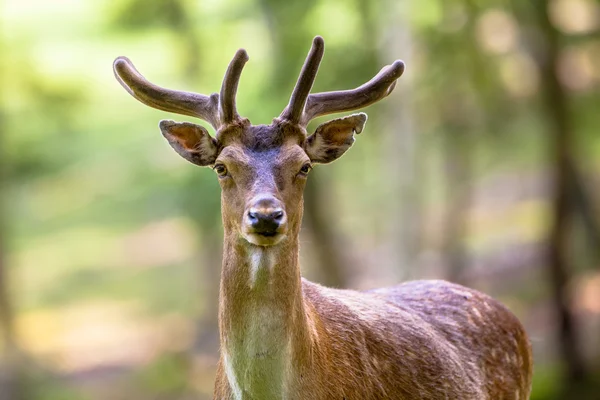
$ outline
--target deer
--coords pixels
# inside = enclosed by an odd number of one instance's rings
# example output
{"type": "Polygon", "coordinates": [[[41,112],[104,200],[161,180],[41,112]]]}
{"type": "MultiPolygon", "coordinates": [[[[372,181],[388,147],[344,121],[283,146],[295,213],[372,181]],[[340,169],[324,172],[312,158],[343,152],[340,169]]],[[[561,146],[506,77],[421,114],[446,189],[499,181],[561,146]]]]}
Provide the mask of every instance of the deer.
{"type": "Polygon", "coordinates": [[[400,59],[384,67],[369,81],[355,89],[316,93],[310,93],[324,53],[324,40],[318,35],[313,42],[286,107],[269,125],[253,125],[236,111],[236,94],[242,70],[249,58],[245,49],[238,50],[227,68],[219,93],[209,95],[166,89],[151,83],[139,73],[127,57],[118,57],[113,64],[115,76],[128,93],[143,104],[160,110],[205,120],[215,129],[215,137],[211,136],[205,127],[188,122],[160,121],[161,134],[179,155],[194,165],[213,168],[221,187],[221,209],[224,240],[218,311],[220,350],[213,397],[219,400],[261,399],[358,400],[370,399],[429,400],[473,400],[528,399],[531,387],[533,361],[531,348],[526,331],[516,316],[497,300],[475,290],[442,280],[416,280],[390,287],[361,291],[328,288],[301,278],[299,262],[299,236],[303,211],[303,191],[310,172],[315,164],[327,164],[341,157],[364,129],[368,116],[362,112],[322,122],[311,134],[307,134],[307,123],[319,116],[358,110],[381,100],[391,94],[406,66],[400,59]]]}

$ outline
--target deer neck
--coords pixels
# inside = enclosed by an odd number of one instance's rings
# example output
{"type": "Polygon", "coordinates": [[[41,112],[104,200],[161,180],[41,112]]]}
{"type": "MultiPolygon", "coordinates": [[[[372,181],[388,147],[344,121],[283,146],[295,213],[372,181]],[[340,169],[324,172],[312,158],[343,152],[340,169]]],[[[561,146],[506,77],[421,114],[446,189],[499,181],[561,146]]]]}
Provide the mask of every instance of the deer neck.
{"type": "Polygon", "coordinates": [[[298,235],[289,236],[276,246],[264,247],[251,245],[236,234],[230,234],[226,232],[220,293],[220,304],[219,317],[222,359],[229,383],[235,398],[284,398],[293,377],[298,376],[293,369],[303,364],[299,362],[309,350],[308,325],[302,291],[298,255],[298,235]]]}

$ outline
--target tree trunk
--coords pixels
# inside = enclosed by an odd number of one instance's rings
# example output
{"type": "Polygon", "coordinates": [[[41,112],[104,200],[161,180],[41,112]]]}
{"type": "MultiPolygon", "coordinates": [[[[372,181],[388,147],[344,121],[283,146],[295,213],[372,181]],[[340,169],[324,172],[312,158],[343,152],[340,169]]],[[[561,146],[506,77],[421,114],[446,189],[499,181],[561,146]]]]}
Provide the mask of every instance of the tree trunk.
{"type": "Polygon", "coordinates": [[[325,200],[326,196],[323,192],[322,187],[325,181],[315,172],[308,181],[304,196],[304,204],[306,212],[304,214],[304,221],[309,229],[312,237],[312,246],[317,264],[318,272],[322,284],[332,287],[342,287],[346,284],[342,268],[342,258],[338,251],[339,246],[337,245],[334,232],[334,228],[332,224],[335,219],[331,217],[331,211],[325,200]]]}
{"type": "Polygon", "coordinates": [[[474,159],[473,154],[476,150],[476,140],[478,136],[489,131],[494,131],[494,124],[489,117],[494,107],[490,102],[490,80],[487,75],[488,66],[475,41],[477,34],[475,24],[480,10],[474,0],[464,0],[467,19],[464,29],[453,37],[448,38],[452,51],[458,53],[463,53],[464,57],[451,58],[446,72],[449,76],[466,75],[462,82],[449,79],[450,86],[442,89],[446,95],[440,107],[442,123],[445,128],[444,136],[445,156],[444,172],[446,176],[447,197],[446,218],[443,246],[447,267],[447,277],[451,281],[467,285],[468,250],[465,243],[468,235],[468,218],[474,195],[474,159]]]}
{"type": "MultiPolygon", "coordinates": [[[[391,203],[387,207],[394,207],[390,211],[389,226],[389,245],[388,258],[392,269],[402,278],[414,277],[416,268],[415,264],[421,244],[421,216],[419,187],[422,183],[417,184],[417,175],[419,174],[418,139],[412,112],[413,99],[410,75],[401,78],[393,96],[387,98],[384,105],[386,112],[385,123],[383,127],[385,150],[385,167],[388,172],[388,180],[389,190],[393,197],[400,200],[391,203]]],[[[386,1],[380,11],[381,23],[389,28],[385,33],[386,44],[380,57],[389,61],[400,57],[407,63],[407,71],[412,67],[411,61],[413,49],[413,40],[408,19],[409,11],[404,2],[386,1]]]]}
{"type": "Polygon", "coordinates": [[[587,377],[583,356],[579,347],[577,327],[572,308],[568,285],[570,281],[569,238],[569,231],[572,221],[573,209],[570,201],[571,175],[573,137],[571,117],[569,112],[567,95],[558,78],[557,65],[560,48],[559,35],[548,18],[548,0],[535,0],[535,10],[542,48],[542,52],[536,58],[541,74],[541,79],[546,109],[545,118],[549,124],[552,166],[554,179],[554,189],[552,203],[554,219],[548,241],[548,270],[553,292],[553,299],[559,323],[559,344],[567,369],[568,387],[575,387],[587,377]]]}
{"type": "Polygon", "coordinates": [[[600,260],[600,225],[597,220],[596,215],[596,211],[593,200],[590,200],[591,196],[586,189],[583,176],[577,170],[573,164],[569,165],[570,186],[571,200],[574,212],[578,215],[584,229],[591,253],[598,263],[600,260]]]}
{"type": "Polygon", "coordinates": [[[467,232],[467,221],[472,195],[471,181],[472,177],[472,168],[471,153],[473,149],[468,140],[469,126],[463,126],[463,129],[451,129],[451,122],[444,134],[444,152],[445,157],[444,170],[446,178],[446,184],[447,202],[444,228],[443,251],[447,267],[447,279],[455,283],[467,284],[465,274],[467,263],[467,251],[464,244],[467,232]]]}

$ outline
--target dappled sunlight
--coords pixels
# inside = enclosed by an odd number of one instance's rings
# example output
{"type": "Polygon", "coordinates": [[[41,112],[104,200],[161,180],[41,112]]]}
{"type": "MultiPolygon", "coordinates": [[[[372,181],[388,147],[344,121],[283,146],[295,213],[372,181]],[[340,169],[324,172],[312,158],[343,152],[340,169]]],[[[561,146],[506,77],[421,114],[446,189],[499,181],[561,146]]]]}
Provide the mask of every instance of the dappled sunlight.
{"type": "Polygon", "coordinates": [[[600,318],[600,273],[595,273],[591,272],[578,278],[577,287],[574,291],[575,295],[574,304],[576,308],[582,312],[595,314],[597,318],[600,318]]]}
{"type": "Polygon", "coordinates": [[[63,277],[65,273],[69,273],[75,269],[83,267],[103,268],[111,263],[117,249],[118,244],[112,231],[95,227],[79,227],[40,238],[34,241],[29,242],[27,246],[14,255],[13,263],[19,268],[21,278],[24,284],[39,288],[63,277]]]}
{"type": "Polygon", "coordinates": [[[506,11],[499,9],[491,9],[486,11],[478,18],[477,25],[477,38],[483,49],[491,53],[498,54],[503,54],[516,49],[519,37],[519,29],[513,17],[506,11]]]}
{"type": "Polygon", "coordinates": [[[190,222],[183,219],[173,219],[148,224],[137,231],[121,237],[116,240],[122,245],[119,264],[135,267],[155,267],[163,265],[179,264],[187,261],[191,259],[195,252],[194,246],[197,242],[195,239],[195,234],[190,222]]]}
{"type": "Polygon", "coordinates": [[[599,49],[595,49],[591,46],[585,46],[587,47],[567,48],[561,55],[558,68],[561,80],[570,90],[577,91],[591,90],[594,86],[598,87],[600,82],[600,65],[594,63],[594,57],[598,56],[593,53],[599,49]]]}
{"type": "Polygon", "coordinates": [[[592,32],[596,30],[600,27],[600,7],[597,2],[590,0],[554,0],[550,2],[549,13],[552,22],[566,34],[584,34],[592,32]]]}
{"type": "Polygon", "coordinates": [[[190,345],[193,335],[192,322],[177,314],[149,318],[140,313],[139,303],[104,301],[66,306],[58,310],[42,310],[25,313],[16,321],[22,349],[41,359],[50,367],[63,373],[74,373],[107,366],[130,367],[140,368],[141,365],[149,363],[165,351],[172,352],[182,351],[190,345]]]}
{"type": "Polygon", "coordinates": [[[508,207],[504,210],[500,210],[496,209],[492,210],[484,206],[480,207],[475,207],[471,215],[469,223],[471,238],[470,243],[476,248],[494,247],[499,243],[503,243],[509,240],[528,242],[538,242],[543,240],[547,227],[548,215],[550,210],[548,204],[535,200],[529,201],[521,201],[517,204],[508,207]]]}
{"type": "Polygon", "coordinates": [[[78,268],[124,268],[140,266],[151,267],[179,263],[191,258],[194,253],[193,245],[195,236],[188,222],[182,219],[174,219],[151,223],[132,232],[122,232],[96,228],[80,228],[58,232],[52,236],[44,236],[17,254],[13,262],[28,273],[21,278],[35,285],[43,285],[61,277],[57,274],[71,271],[78,268]]]}
{"type": "Polygon", "coordinates": [[[170,276],[171,280],[162,283],[173,285],[173,289],[177,290],[173,281],[177,279],[185,280],[182,269],[173,266],[183,265],[193,258],[196,252],[194,248],[195,235],[188,220],[180,218],[151,222],[130,232],[88,227],[68,230],[45,236],[34,241],[27,247],[16,253],[11,261],[18,268],[16,279],[22,289],[17,295],[19,305],[26,309],[39,306],[41,302],[69,303],[68,299],[76,294],[81,298],[102,296],[100,289],[109,289],[126,297],[153,290],[151,286],[157,278],[152,275],[136,276],[133,272],[141,268],[157,269],[158,273],[170,276]],[[128,294],[124,287],[129,282],[136,282],[137,289],[128,294]]]}
{"type": "Polygon", "coordinates": [[[535,95],[539,89],[539,73],[534,62],[529,54],[522,52],[514,52],[503,57],[500,61],[500,75],[507,91],[515,97],[529,97],[535,95]]]}

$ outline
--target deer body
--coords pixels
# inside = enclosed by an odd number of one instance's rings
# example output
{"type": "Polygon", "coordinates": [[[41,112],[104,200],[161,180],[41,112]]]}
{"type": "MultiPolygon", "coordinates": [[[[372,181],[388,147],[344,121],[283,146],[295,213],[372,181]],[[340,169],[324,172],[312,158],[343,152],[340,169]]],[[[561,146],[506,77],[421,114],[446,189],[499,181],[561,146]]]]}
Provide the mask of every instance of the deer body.
{"type": "MultiPolygon", "coordinates": [[[[275,346],[273,354],[263,351],[247,355],[246,365],[225,367],[224,356],[220,360],[215,398],[220,399],[488,399],[527,399],[530,375],[519,372],[532,368],[527,339],[518,321],[498,303],[479,293],[441,281],[416,281],[387,290],[399,303],[394,303],[382,293],[361,293],[324,288],[303,280],[306,315],[289,327],[288,336],[274,339],[271,332],[265,332],[261,339],[266,346],[275,346]],[[262,368],[262,357],[275,356],[270,360],[279,360],[271,371],[262,368]],[[511,331],[498,333],[497,329],[499,321],[507,323],[511,331]],[[243,377],[256,376],[265,386],[254,385],[243,377]],[[419,304],[427,297],[433,304],[426,306],[419,304]],[[441,301],[454,303],[440,310],[441,301]],[[284,351],[286,356],[280,357],[277,351],[284,351]],[[442,315],[442,310],[453,314],[442,315]]],[[[280,326],[285,327],[286,322],[279,320],[280,326]]]]}
{"type": "Polygon", "coordinates": [[[326,122],[308,136],[305,127],[315,116],[361,108],[389,95],[405,66],[400,60],[386,67],[368,83],[354,90],[309,94],[323,53],[323,40],[317,36],[288,105],[272,124],[254,126],[236,113],[235,100],[238,81],[247,56],[244,50],[238,51],[227,71],[220,93],[209,96],[160,88],[146,81],[126,58],[118,58],[114,65],[116,77],[135,98],[155,108],[199,117],[212,124],[217,133],[214,139],[200,125],[162,121],[159,127],[170,145],[183,157],[195,164],[213,167],[221,184],[222,217],[225,235],[219,306],[219,320],[221,351],[215,387],[215,398],[221,400],[260,399],[328,399],[472,400],[528,399],[532,375],[532,356],[526,333],[516,317],[498,302],[479,292],[443,281],[413,281],[394,287],[364,292],[330,289],[301,279],[298,259],[299,247],[298,241],[303,209],[302,192],[312,164],[330,162],[340,157],[354,142],[354,135],[361,132],[366,121],[366,114],[356,114],[326,122]]]}
{"type": "MultiPolygon", "coordinates": [[[[461,286],[442,281],[416,281],[389,288],[366,292],[326,288],[301,278],[298,257],[300,223],[289,225],[286,239],[276,246],[261,247],[249,244],[224,219],[225,235],[219,311],[221,350],[215,393],[215,399],[486,399],[527,399],[531,377],[531,355],[526,334],[518,320],[502,305],[485,295],[461,286]]],[[[258,150],[253,155],[269,166],[277,162],[258,150]]]]}

